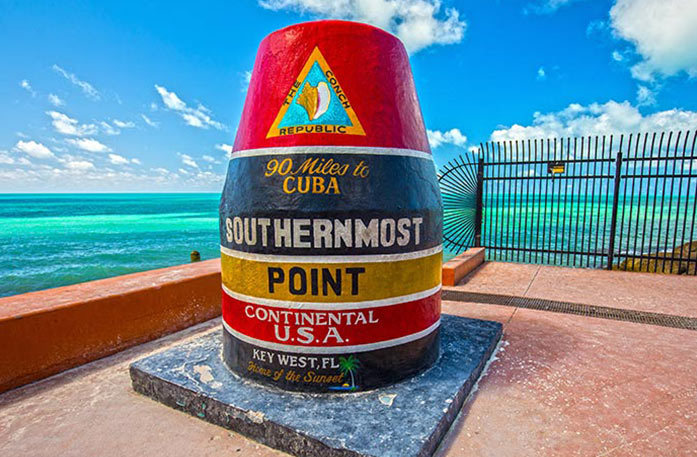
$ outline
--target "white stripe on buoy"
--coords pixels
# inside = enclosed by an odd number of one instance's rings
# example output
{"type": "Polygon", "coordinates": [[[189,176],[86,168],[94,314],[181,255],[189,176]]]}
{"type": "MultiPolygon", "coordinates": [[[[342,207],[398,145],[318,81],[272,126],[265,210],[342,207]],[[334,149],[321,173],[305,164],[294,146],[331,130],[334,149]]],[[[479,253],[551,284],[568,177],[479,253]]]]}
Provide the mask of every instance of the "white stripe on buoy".
{"type": "Polygon", "coordinates": [[[413,157],[433,161],[432,154],[417,150],[396,148],[365,147],[343,146],[331,146],[324,145],[320,146],[303,146],[281,147],[251,149],[236,151],[231,154],[231,160],[249,157],[273,155],[302,154],[318,154],[322,153],[329,154],[377,155],[413,157]]]}
{"type": "Polygon", "coordinates": [[[438,284],[437,286],[427,290],[411,294],[375,300],[368,300],[352,302],[298,302],[257,297],[247,295],[238,293],[231,290],[224,285],[222,287],[223,291],[230,297],[243,302],[265,306],[291,309],[314,310],[347,310],[371,308],[375,308],[411,302],[427,298],[435,294],[441,289],[442,285],[438,284]]]}
{"type": "Polygon", "coordinates": [[[391,262],[416,259],[426,257],[442,252],[443,247],[442,244],[432,248],[405,253],[389,254],[349,255],[292,255],[270,254],[252,253],[240,251],[221,246],[221,253],[231,257],[260,262],[277,262],[308,263],[362,263],[391,262]]]}

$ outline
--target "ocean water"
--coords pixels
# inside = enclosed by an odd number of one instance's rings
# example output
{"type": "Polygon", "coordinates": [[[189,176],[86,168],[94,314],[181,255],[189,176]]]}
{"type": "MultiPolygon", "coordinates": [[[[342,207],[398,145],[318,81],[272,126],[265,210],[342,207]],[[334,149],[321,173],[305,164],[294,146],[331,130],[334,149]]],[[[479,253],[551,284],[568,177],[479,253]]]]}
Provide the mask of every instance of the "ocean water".
{"type": "Polygon", "coordinates": [[[0,296],[6,296],[190,262],[191,250],[198,250],[203,260],[219,257],[218,212],[219,194],[0,194],[0,296]]]}

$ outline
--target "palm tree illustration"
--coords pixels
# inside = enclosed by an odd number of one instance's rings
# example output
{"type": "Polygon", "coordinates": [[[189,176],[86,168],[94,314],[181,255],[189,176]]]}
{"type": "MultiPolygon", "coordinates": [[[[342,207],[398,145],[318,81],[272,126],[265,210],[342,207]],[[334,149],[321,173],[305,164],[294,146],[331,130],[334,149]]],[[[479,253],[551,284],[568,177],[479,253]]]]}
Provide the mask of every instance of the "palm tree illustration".
{"type": "Polygon", "coordinates": [[[354,372],[358,368],[359,360],[353,355],[351,355],[347,358],[339,357],[339,365],[341,372],[345,375],[350,373],[351,379],[351,390],[356,390],[354,372]]]}

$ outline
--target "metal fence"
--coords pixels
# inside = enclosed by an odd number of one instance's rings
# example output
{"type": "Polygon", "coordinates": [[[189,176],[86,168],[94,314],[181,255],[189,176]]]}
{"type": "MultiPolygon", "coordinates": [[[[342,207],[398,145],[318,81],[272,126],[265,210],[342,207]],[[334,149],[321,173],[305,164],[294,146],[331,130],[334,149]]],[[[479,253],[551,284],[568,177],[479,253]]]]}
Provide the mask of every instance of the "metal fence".
{"type": "Polygon", "coordinates": [[[472,245],[487,247],[487,258],[498,260],[584,267],[689,274],[697,274],[697,236],[695,232],[697,188],[697,157],[695,153],[696,132],[686,131],[555,139],[490,142],[481,145],[478,156],[464,156],[448,163],[439,173],[444,206],[444,243],[447,250],[458,251],[472,245]]]}

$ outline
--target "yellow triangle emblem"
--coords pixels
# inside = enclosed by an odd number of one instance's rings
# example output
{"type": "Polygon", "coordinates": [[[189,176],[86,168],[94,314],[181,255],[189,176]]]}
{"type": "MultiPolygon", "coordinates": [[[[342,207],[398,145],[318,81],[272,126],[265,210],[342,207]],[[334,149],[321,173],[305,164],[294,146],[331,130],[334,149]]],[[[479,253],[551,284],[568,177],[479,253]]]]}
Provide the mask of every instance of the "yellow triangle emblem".
{"type": "Polygon", "coordinates": [[[327,63],[319,48],[315,47],[299,75],[291,86],[275,119],[265,138],[289,135],[315,133],[325,133],[359,135],[365,135],[363,128],[347,96],[342,89],[336,76],[327,63]]]}

